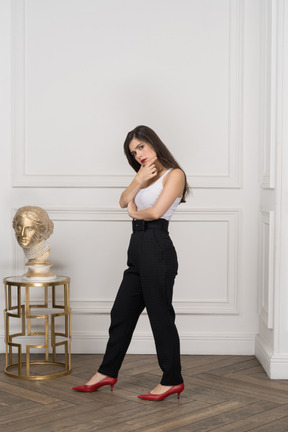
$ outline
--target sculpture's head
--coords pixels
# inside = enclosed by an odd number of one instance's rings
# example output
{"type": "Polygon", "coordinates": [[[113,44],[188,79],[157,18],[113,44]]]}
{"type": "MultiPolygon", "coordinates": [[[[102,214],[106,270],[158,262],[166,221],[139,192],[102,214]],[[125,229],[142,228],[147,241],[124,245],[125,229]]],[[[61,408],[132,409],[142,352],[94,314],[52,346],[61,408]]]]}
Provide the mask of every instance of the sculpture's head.
{"type": "Polygon", "coordinates": [[[54,226],[47,213],[44,209],[34,206],[26,206],[20,208],[16,213],[13,219],[13,228],[15,232],[16,238],[20,246],[25,249],[31,248],[39,243],[43,240],[48,239],[53,232],[54,226]]]}

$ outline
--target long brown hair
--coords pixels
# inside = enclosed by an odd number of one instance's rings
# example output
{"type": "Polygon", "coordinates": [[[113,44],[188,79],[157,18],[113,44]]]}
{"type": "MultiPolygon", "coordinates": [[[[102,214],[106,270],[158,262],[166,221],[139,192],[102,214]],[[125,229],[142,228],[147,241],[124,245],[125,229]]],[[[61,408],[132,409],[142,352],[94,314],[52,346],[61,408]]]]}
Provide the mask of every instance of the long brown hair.
{"type": "Polygon", "coordinates": [[[132,139],[135,138],[140,140],[150,145],[157,154],[157,158],[163,167],[168,168],[178,168],[182,170],[184,174],[185,178],[185,184],[182,197],[181,202],[186,202],[186,197],[190,190],[185,173],[168,149],[155,132],[150,128],[144,125],[140,125],[128,133],[124,143],[124,151],[127,158],[128,162],[133,169],[138,172],[141,166],[130,152],[129,145],[132,139]]]}

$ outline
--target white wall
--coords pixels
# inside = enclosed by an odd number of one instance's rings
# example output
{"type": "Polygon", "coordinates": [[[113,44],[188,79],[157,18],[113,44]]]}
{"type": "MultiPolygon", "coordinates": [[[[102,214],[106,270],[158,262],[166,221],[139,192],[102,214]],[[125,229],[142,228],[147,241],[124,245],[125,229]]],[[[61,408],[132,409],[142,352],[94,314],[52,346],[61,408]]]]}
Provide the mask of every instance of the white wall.
{"type": "MultiPolygon", "coordinates": [[[[2,0],[0,20],[4,37],[0,38],[1,60],[1,150],[1,277],[23,273],[24,257],[14,238],[11,222],[16,209],[24,205],[37,205],[46,209],[55,224],[55,231],[50,240],[54,272],[71,276],[71,287],[73,352],[102,353],[106,345],[110,309],[126,265],[126,251],[131,230],[129,216],[118,207],[118,197],[134,176],[123,155],[122,144],[128,131],[140,124],[146,124],[155,129],[186,171],[193,191],[187,203],[180,206],[171,225],[170,232],[178,252],[180,266],[175,288],[174,301],[183,354],[253,354],[258,325],[257,308],[259,181],[260,16],[261,2],[237,0],[109,0],[104,2],[99,0],[2,0]]],[[[144,313],[139,322],[129,353],[154,353],[154,345],[147,317],[144,313]]],[[[1,322],[0,339],[3,340],[3,326],[1,322]]]]}

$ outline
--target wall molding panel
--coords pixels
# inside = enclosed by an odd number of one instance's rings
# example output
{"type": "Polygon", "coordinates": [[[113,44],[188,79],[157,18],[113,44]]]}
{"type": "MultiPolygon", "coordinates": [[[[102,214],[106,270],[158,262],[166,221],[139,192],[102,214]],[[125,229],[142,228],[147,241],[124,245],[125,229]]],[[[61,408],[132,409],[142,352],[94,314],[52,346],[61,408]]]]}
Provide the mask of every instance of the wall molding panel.
{"type": "MultiPolygon", "coordinates": [[[[27,62],[25,42],[26,28],[30,21],[26,19],[26,5],[29,0],[13,0],[13,41],[12,45],[13,61],[13,102],[13,174],[12,179],[13,187],[30,187],[34,188],[79,187],[92,188],[115,187],[125,187],[131,182],[133,177],[129,174],[102,174],[92,173],[72,175],[64,172],[60,175],[52,172],[44,174],[34,173],[27,168],[27,162],[29,142],[27,135],[26,119],[27,115],[25,99],[27,90],[25,81],[27,62]]],[[[240,188],[242,184],[242,155],[243,115],[243,42],[244,38],[243,21],[243,0],[227,0],[229,11],[229,28],[227,33],[229,38],[228,69],[229,67],[228,112],[227,124],[228,136],[227,151],[228,157],[227,166],[224,172],[218,175],[207,172],[197,175],[192,172],[187,174],[189,183],[195,188],[240,188]]]]}
{"type": "Polygon", "coordinates": [[[261,138],[262,144],[261,148],[262,154],[262,189],[275,189],[276,148],[277,134],[277,123],[280,119],[277,119],[277,83],[279,80],[280,69],[279,68],[279,60],[280,56],[278,16],[277,0],[263,0],[261,3],[261,39],[262,43],[261,50],[261,57],[262,65],[261,70],[262,74],[261,81],[262,86],[261,91],[261,101],[260,110],[262,123],[261,130],[261,138]]]}
{"type": "Polygon", "coordinates": [[[260,295],[259,313],[260,317],[263,321],[268,329],[273,329],[274,312],[273,314],[274,306],[274,262],[275,258],[274,253],[275,250],[274,245],[275,216],[274,211],[261,211],[261,223],[260,246],[261,257],[260,258],[260,295]]]}
{"type": "MultiPolygon", "coordinates": [[[[227,249],[226,253],[227,257],[227,287],[224,299],[204,299],[203,300],[187,298],[175,300],[174,304],[176,312],[180,315],[194,314],[205,315],[234,315],[239,313],[238,308],[238,272],[239,236],[239,227],[240,209],[184,209],[182,210],[176,210],[171,224],[179,224],[204,222],[209,224],[210,222],[224,223],[227,231],[227,249]]],[[[47,211],[52,221],[69,222],[108,222],[110,221],[131,224],[131,220],[127,215],[126,210],[107,208],[46,208],[47,211]]],[[[71,303],[73,314],[109,314],[113,303],[114,299],[74,298],[71,303]]],[[[23,272],[23,252],[18,246],[15,250],[15,261],[14,266],[16,270],[16,274],[23,272]]]]}
{"type": "MultiPolygon", "coordinates": [[[[225,300],[221,301],[212,299],[199,302],[188,299],[174,301],[175,308],[178,314],[238,314],[238,248],[239,210],[225,209],[184,209],[182,210],[176,210],[171,224],[190,222],[188,223],[207,222],[221,222],[227,224],[227,290],[225,300]]],[[[52,220],[97,221],[114,221],[132,223],[126,211],[115,209],[85,209],[81,210],[69,209],[67,210],[55,209],[48,212],[52,220]]],[[[106,313],[110,312],[112,302],[108,305],[101,302],[93,303],[93,299],[87,299],[90,305],[94,305],[94,311],[102,311],[106,309],[106,313]]],[[[78,301],[74,306],[74,311],[85,309],[85,305],[78,301]]]]}

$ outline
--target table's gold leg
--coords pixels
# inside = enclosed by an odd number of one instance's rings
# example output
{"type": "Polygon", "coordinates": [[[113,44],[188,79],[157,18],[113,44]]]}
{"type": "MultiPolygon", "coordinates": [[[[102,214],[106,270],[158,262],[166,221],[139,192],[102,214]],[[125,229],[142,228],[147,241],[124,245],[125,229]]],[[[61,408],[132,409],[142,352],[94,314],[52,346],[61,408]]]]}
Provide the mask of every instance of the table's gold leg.
{"type": "Polygon", "coordinates": [[[28,345],[26,345],[26,376],[29,377],[30,375],[30,346],[28,345]]]}
{"type": "Polygon", "coordinates": [[[45,318],[45,360],[48,361],[49,359],[49,319],[48,314],[45,318]]]}

